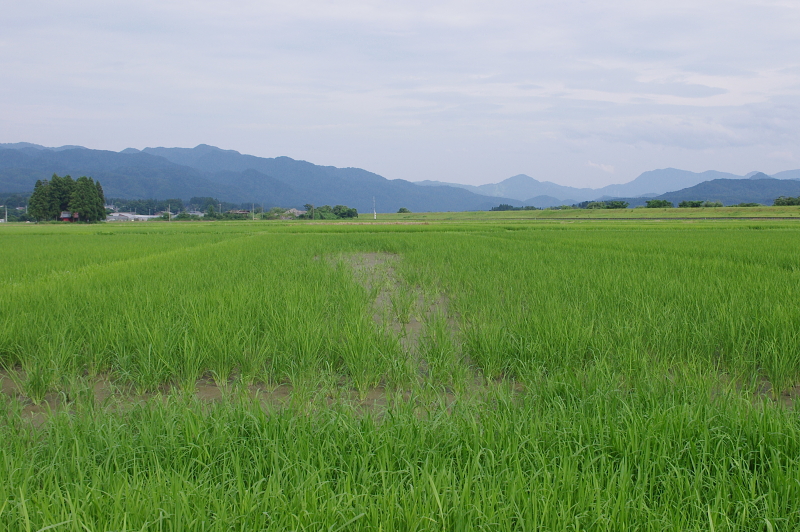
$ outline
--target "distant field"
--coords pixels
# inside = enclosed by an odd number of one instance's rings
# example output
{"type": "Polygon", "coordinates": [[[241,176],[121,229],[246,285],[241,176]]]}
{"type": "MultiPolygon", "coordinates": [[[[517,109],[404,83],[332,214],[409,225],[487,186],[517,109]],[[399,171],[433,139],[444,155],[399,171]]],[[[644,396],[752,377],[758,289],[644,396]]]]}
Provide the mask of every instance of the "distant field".
{"type": "Polygon", "coordinates": [[[363,215],[357,223],[290,222],[128,223],[94,225],[0,225],[5,260],[0,261],[0,403],[0,530],[55,530],[793,530],[800,529],[800,385],[800,226],[796,220],[736,220],[735,216],[800,218],[800,207],[775,208],[653,209],[378,215],[379,225],[363,215]],[[728,220],[667,220],[671,215],[690,218],[732,217],[728,220]],[[561,218],[624,216],[632,220],[561,218]]]}
{"type": "MultiPolygon", "coordinates": [[[[648,208],[624,209],[576,209],[554,210],[504,211],[489,211],[438,213],[379,214],[379,220],[449,220],[474,221],[512,219],[532,220],[537,219],[650,219],[689,218],[693,219],[716,218],[800,218],[800,206],[784,206],[778,207],[766,206],[760,207],[683,208],[652,209],[648,208]]],[[[372,219],[371,213],[361,213],[361,219],[372,219]]]]}

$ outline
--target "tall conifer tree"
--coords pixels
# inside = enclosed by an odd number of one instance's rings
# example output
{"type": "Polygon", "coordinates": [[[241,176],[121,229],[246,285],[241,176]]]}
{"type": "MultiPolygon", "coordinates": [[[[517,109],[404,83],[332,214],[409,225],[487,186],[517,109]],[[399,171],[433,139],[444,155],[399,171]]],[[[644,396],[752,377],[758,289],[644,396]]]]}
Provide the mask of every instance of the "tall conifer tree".
{"type": "Polygon", "coordinates": [[[75,182],[69,205],[69,209],[73,214],[77,213],[81,221],[93,222],[99,220],[98,203],[98,193],[95,184],[91,178],[83,176],[78,178],[75,182]]]}
{"type": "Polygon", "coordinates": [[[97,220],[105,220],[106,217],[104,191],[99,181],[95,181],[96,194],[97,210],[97,220]]]}
{"type": "Polygon", "coordinates": [[[29,212],[37,221],[41,221],[50,219],[55,215],[53,214],[55,202],[52,196],[49,180],[37,180],[32,194],[29,200],[29,212]]]}

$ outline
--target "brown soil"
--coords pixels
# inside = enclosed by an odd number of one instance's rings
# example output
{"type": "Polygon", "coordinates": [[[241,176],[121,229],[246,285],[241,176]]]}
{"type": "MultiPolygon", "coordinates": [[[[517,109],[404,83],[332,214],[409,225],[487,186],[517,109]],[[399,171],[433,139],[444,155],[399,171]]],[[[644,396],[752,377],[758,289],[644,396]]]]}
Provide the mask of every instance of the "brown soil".
{"type": "MultiPolygon", "coordinates": [[[[195,384],[193,396],[203,403],[215,403],[231,398],[255,400],[266,409],[289,408],[307,412],[332,407],[347,407],[360,414],[382,416],[396,402],[412,403],[415,414],[421,418],[443,411],[451,413],[456,403],[476,400],[492,404],[494,391],[503,390],[511,393],[512,400],[522,400],[529,392],[520,382],[504,379],[487,381],[476,374],[466,388],[458,393],[445,386],[418,387],[413,390],[391,390],[378,386],[361,393],[342,382],[342,388],[335,392],[319,388],[297,396],[291,384],[268,385],[261,383],[239,388],[235,382],[220,387],[211,378],[201,378],[195,384]]],[[[91,390],[95,405],[113,411],[127,411],[134,407],[168,401],[170,395],[181,392],[178,387],[165,386],[156,393],[135,393],[130,385],[114,382],[108,375],[99,375],[87,383],[85,390],[91,390]]],[[[53,413],[70,408],[75,398],[64,392],[52,392],[47,394],[41,402],[35,403],[21,393],[8,372],[0,372],[2,395],[20,406],[21,417],[36,427],[43,425],[53,413]]],[[[800,400],[800,385],[784,391],[776,402],[789,409],[794,409],[800,400]]],[[[753,395],[753,401],[773,401],[771,387],[765,382],[753,395]]]]}
{"type": "MultiPolygon", "coordinates": [[[[373,320],[378,324],[383,325],[400,337],[401,344],[406,351],[413,355],[417,354],[419,342],[424,329],[425,321],[438,312],[448,317],[448,298],[443,293],[433,301],[426,299],[420,287],[411,287],[396,275],[396,266],[403,259],[397,255],[386,253],[361,253],[350,255],[344,259],[352,267],[355,279],[369,291],[377,291],[373,306],[373,320]],[[406,312],[404,306],[408,307],[406,312]]],[[[457,327],[455,319],[447,317],[454,339],[457,335],[457,327]]]]}
{"type": "Polygon", "coordinates": [[[0,371],[0,391],[3,395],[10,396],[17,396],[20,390],[17,384],[11,377],[9,373],[5,371],[0,371]]]}

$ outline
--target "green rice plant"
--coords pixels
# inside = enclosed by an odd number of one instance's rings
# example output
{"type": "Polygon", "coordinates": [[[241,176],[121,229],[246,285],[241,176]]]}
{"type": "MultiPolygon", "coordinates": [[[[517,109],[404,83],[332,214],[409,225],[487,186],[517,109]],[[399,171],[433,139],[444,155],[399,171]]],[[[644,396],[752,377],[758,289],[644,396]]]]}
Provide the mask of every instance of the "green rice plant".
{"type": "Polygon", "coordinates": [[[380,352],[376,343],[365,338],[362,328],[368,324],[356,322],[348,325],[344,329],[344,334],[339,345],[334,347],[334,352],[342,361],[345,370],[362,397],[368,389],[378,385],[385,371],[385,354],[380,352]]]}
{"type": "Polygon", "coordinates": [[[432,384],[439,384],[451,387],[455,387],[463,391],[469,376],[468,367],[462,363],[458,350],[455,344],[447,317],[440,311],[434,311],[425,324],[425,328],[420,340],[419,349],[419,355],[424,361],[427,371],[426,379],[432,384]]]}
{"type": "Polygon", "coordinates": [[[27,361],[23,364],[22,369],[25,376],[21,386],[23,393],[36,404],[40,403],[50,391],[54,389],[54,385],[56,378],[56,372],[54,366],[50,360],[40,358],[27,361]]]}
{"type": "Polygon", "coordinates": [[[400,336],[395,334],[385,327],[379,329],[377,340],[377,348],[383,355],[383,362],[385,370],[385,384],[393,388],[409,388],[416,379],[418,366],[416,356],[408,350],[403,347],[400,336]]]}
{"type": "Polygon", "coordinates": [[[407,325],[410,321],[415,309],[416,303],[418,296],[415,291],[404,287],[395,287],[391,296],[391,303],[392,315],[396,321],[403,325],[407,325]]]}
{"type": "Polygon", "coordinates": [[[15,252],[34,258],[29,271],[18,265],[0,264],[0,338],[0,360],[28,397],[0,397],[0,530],[231,530],[339,529],[648,530],[798,530],[800,431],[793,388],[800,380],[800,286],[797,267],[800,233],[791,222],[764,222],[756,233],[743,222],[468,222],[459,213],[453,221],[414,226],[240,223],[113,226],[102,236],[81,227],[0,228],[13,238],[15,252]],[[366,287],[347,259],[395,253],[380,289],[366,287]],[[386,320],[375,320],[375,296],[413,286],[410,312],[387,310],[386,320]],[[100,406],[90,392],[97,376],[109,373],[112,387],[133,384],[139,395],[118,394],[100,406]],[[221,402],[205,402],[191,393],[197,379],[210,374],[226,391],[221,402]],[[416,348],[393,327],[402,315],[424,324],[416,348]],[[279,385],[291,391],[287,401],[264,396],[279,385]],[[374,405],[353,401],[353,392],[379,398],[374,405]],[[420,381],[415,363],[426,360],[428,376],[420,381]],[[254,398],[250,384],[264,391],[254,398]],[[66,400],[50,401],[53,391],[66,400]]]}
{"type": "Polygon", "coordinates": [[[239,528],[276,530],[294,527],[401,530],[411,528],[565,529],[575,525],[591,530],[617,530],[620,526],[645,530],[708,528],[709,515],[717,529],[758,529],[767,519],[791,530],[800,524],[796,508],[800,426],[795,416],[778,406],[754,407],[746,398],[733,395],[715,401],[695,394],[692,383],[677,382],[640,391],[617,390],[607,368],[589,377],[590,386],[576,376],[541,386],[536,395],[518,399],[498,387],[484,399],[433,405],[422,415],[402,401],[380,420],[345,409],[263,411],[259,405],[233,401],[207,407],[176,395],[164,402],[120,412],[86,410],[79,401],[72,413],[57,414],[40,430],[21,421],[14,409],[4,409],[0,430],[6,445],[0,455],[0,471],[8,480],[0,488],[0,523],[8,529],[29,526],[34,530],[62,522],[91,529],[144,528],[221,530],[239,528]]]}

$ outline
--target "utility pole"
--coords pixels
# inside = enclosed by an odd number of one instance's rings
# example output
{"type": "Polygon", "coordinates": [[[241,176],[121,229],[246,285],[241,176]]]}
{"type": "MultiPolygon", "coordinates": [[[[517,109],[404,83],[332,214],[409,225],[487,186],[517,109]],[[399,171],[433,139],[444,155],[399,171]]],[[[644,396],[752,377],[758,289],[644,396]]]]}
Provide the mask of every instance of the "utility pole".
{"type": "Polygon", "coordinates": [[[377,219],[377,215],[375,205],[375,198],[373,195],[373,219],[375,220],[377,219]]]}
{"type": "Polygon", "coordinates": [[[251,203],[252,220],[255,221],[255,214],[254,207],[254,203],[251,203]]]}
{"type": "Polygon", "coordinates": [[[171,221],[171,204],[168,204],[168,221],[172,222],[171,221]]]}

